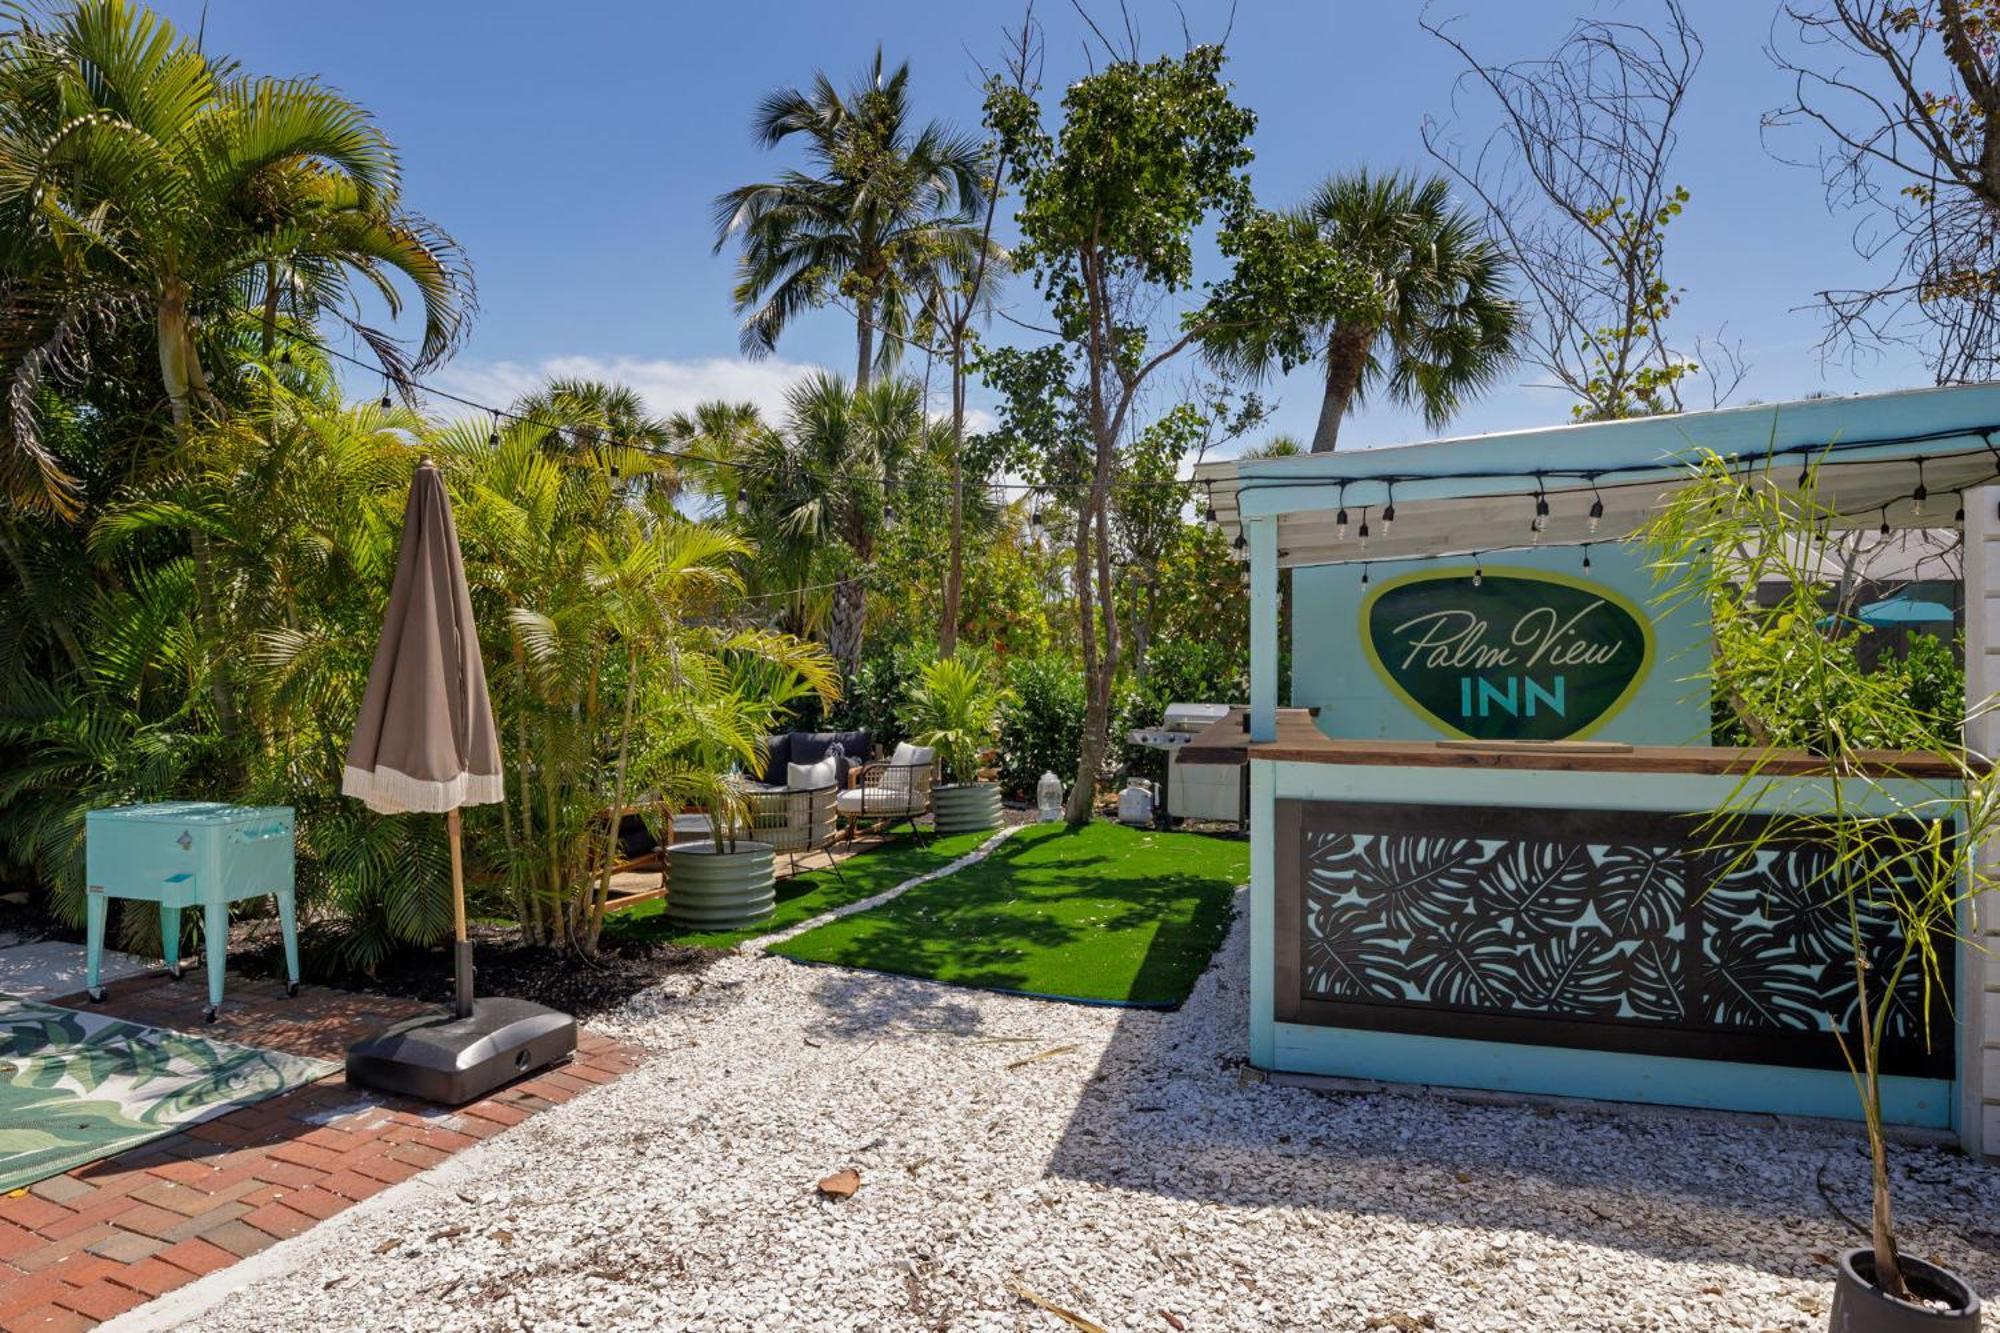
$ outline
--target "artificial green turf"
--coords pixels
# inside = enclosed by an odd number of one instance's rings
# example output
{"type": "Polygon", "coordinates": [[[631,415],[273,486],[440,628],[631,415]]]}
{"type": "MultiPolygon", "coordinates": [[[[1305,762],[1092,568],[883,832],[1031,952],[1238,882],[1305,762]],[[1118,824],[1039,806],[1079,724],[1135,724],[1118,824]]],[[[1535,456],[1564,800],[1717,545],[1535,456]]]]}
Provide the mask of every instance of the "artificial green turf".
{"type": "MultiPolygon", "coordinates": [[[[823,912],[857,901],[940,867],[978,847],[990,834],[980,833],[937,838],[925,846],[908,839],[891,842],[841,861],[839,876],[824,868],[777,881],[776,908],[770,919],[735,931],[702,931],[679,928],[663,917],[665,902],[656,898],[608,916],[603,931],[607,940],[654,940],[699,947],[730,948],[746,940],[786,929],[823,912]]],[[[788,858],[779,856],[781,868],[788,858]]]]}
{"type": "Polygon", "coordinates": [[[1248,879],[1248,842],[1195,834],[1142,831],[1100,821],[1078,829],[1042,824],[1018,831],[986,859],[882,905],[810,931],[772,950],[795,959],[866,968],[964,985],[1066,998],[1145,1005],[1177,1005],[1185,999],[1226,932],[1233,889],[1248,879]]]}

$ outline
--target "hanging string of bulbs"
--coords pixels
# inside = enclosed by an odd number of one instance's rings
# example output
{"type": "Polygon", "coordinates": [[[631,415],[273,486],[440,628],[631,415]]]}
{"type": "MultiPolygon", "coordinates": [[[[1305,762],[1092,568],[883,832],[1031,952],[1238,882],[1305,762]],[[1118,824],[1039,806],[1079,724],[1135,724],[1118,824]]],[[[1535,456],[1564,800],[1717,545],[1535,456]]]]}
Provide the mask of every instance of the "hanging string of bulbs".
{"type": "MultiPolygon", "coordinates": [[[[1344,541],[1350,525],[1346,497],[1349,486],[1380,485],[1386,496],[1378,511],[1384,537],[1396,522],[1395,487],[1425,482],[1529,482],[1534,486],[1530,534],[1546,533],[1552,514],[1548,485],[1570,482],[1589,486],[1593,495],[1586,519],[1594,535],[1606,513],[1601,486],[1623,477],[1634,482],[1648,476],[1670,479],[1674,469],[1651,462],[1589,468],[1491,469],[1400,472],[1362,476],[1252,477],[1232,483],[1236,496],[1265,489],[1337,489],[1336,537],[1344,541]]],[[[1996,460],[1995,480],[2000,480],[2000,449],[1994,445],[2000,423],[1890,436],[1791,445],[1737,457],[1736,466],[1746,469],[1770,468],[1786,458],[1799,457],[1802,487],[1816,461],[1861,451],[1924,443],[1977,440],[1996,460]]],[[[336,360],[383,376],[383,391],[378,401],[383,410],[393,409],[395,385],[490,416],[489,446],[499,446],[503,424],[509,421],[560,433],[576,426],[481,401],[408,375],[394,376],[378,365],[293,330],[288,336],[336,360]]],[[[1032,482],[1001,480],[980,483],[990,494],[1022,493],[1031,502],[1030,525],[1038,534],[1045,526],[1043,499],[1087,492],[1092,482],[1032,482]]],[[[1190,478],[1157,479],[1113,477],[1108,484],[1116,489],[1168,488],[1191,494],[1199,487],[1205,497],[1202,518],[1212,526],[1220,525],[1212,479],[1190,478]]],[[[696,453],[614,435],[591,437],[592,444],[677,462],[704,464],[714,460],[696,453]]],[[[895,511],[890,495],[897,487],[913,492],[925,483],[888,476],[834,471],[827,477],[882,489],[886,515],[892,522],[895,511]]],[[[1917,487],[1888,504],[1908,500],[1919,516],[1931,495],[1923,476],[1925,456],[1917,456],[1917,487]]],[[[1355,534],[1364,545],[1373,535],[1370,514],[1377,506],[1364,504],[1355,534]]],[[[749,502],[749,488],[739,481],[733,494],[738,505],[749,502]]],[[[761,471],[756,464],[733,464],[739,473],[761,471]]],[[[1963,448],[1939,456],[1960,457],[1977,451],[1963,448]]],[[[1960,500],[1957,522],[1962,522],[1962,487],[1952,489],[1960,500]]],[[[291,351],[283,349],[278,361],[291,364],[291,351]]],[[[1234,549],[1244,549],[1240,533],[1234,549]]]]}

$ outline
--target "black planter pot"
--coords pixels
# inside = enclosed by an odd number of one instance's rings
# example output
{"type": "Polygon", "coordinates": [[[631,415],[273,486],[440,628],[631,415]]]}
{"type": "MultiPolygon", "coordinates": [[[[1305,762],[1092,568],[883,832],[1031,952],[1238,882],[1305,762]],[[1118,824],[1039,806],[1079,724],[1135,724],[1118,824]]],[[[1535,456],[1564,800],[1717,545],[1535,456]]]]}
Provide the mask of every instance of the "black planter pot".
{"type": "Polygon", "coordinates": [[[1894,1299],[1873,1284],[1874,1256],[1872,1248],[1857,1248],[1844,1253],[1837,1268],[1835,1293],[1829,1323],[1830,1333],[1977,1333],[1982,1325],[1980,1300],[1968,1284],[1950,1272],[1906,1255],[1900,1260],[1905,1279],[1915,1294],[1944,1301],[1952,1308],[1939,1310],[1894,1299]]]}

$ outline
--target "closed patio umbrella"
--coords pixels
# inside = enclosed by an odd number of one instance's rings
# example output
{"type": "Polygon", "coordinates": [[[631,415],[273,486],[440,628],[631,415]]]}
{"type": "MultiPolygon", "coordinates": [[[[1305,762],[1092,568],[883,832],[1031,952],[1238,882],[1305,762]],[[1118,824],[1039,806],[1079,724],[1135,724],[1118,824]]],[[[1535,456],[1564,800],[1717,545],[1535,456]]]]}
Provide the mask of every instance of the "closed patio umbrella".
{"type": "Polygon", "coordinates": [[[472,969],[463,893],[460,806],[496,803],[504,799],[499,746],[449,497],[437,468],[427,457],[417,469],[406,509],[401,545],[384,626],[345,763],[342,791],[380,813],[446,813],[450,841],[455,940],[456,1006],[459,1018],[472,1014],[472,969]]]}
{"type": "Polygon", "coordinates": [[[450,842],[454,924],[455,1005],[451,1016],[412,1019],[348,1049],[349,1079],[397,1092],[453,1103],[470,1100],[522,1073],[568,1055],[575,1046],[575,1023],[569,1016],[519,999],[476,1000],[464,900],[461,807],[504,800],[499,747],[450,501],[438,468],[427,457],[417,468],[406,509],[399,555],[384,625],[345,763],[341,789],[380,813],[445,813],[450,842]]]}

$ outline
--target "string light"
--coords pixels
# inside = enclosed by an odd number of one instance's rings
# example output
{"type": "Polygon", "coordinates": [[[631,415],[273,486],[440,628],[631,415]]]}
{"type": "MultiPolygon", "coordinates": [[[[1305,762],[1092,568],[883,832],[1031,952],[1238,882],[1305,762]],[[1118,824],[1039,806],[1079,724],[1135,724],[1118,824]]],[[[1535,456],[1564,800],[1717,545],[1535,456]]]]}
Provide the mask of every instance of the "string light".
{"type": "Polygon", "coordinates": [[[1211,526],[1219,526],[1219,517],[1214,503],[1213,490],[1211,485],[1207,489],[1206,507],[1204,517],[1205,522],[1211,526]]]}
{"type": "Polygon", "coordinates": [[[1360,549],[1365,553],[1370,536],[1367,507],[1364,507],[1357,533],[1360,549]]]}
{"type": "Polygon", "coordinates": [[[1390,481],[1388,485],[1387,501],[1382,513],[1382,521],[1383,531],[1385,536],[1389,534],[1395,521],[1396,513],[1393,494],[1394,482],[1390,481]]]}
{"type": "Polygon", "coordinates": [[[1597,533],[1605,512],[1605,505],[1601,493],[1594,479],[1592,483],[1593,495],[1593,502],[1588,513],[1587,531],[1593,535],[1597,533]]]}
{"type": "Polygon", "coordinates": [[[1543,488],[1539,474],[1537,474],[1537,494],[1534,517],[1531,523],[1531,530],[1535,544],[1539,545],[1547,527],[1550,508],[1545,489],[1543,488]]]}
{"type": "Polygon", "coordinates": [[[1368,586],[1369,582],[1369,565],[1364,561],[1360,582],[1363,587],[1368,586]]]}
{"type": "Polygon", "coordinates": [[[1913,515],[1920,516],[1924,513],[1924,504],[1929,495],[1924,479],[1924,459],[1920,456],[1916,461],[1918,478],[1916,487],[1911,497],[1913,515]]]}
{"type": "Polygon", "coordinates": [[[1881,510],[1881,520],[1879,530],[1880,535],[1887,538],[1891,533],[1891,527],[1889,523],[1887,505],[1884,505],[1881,510]]]}
{"type": "Polygon", "coordinates": [[[1592,564],[1590,552],[1591,548],[1591,543],[1583,544],[1582,567],[1586,572],[1592,568],[1592,564]]]}
{"type": "Polygon", "coordinates": [[[384,410],[390,410],[393,406],[389,380],[385,377],[383,391],[379,401],[379,406],[384,410]]]}
{"type": "Polygon", "coordinates": [[[1342,541],[1346,539],[1349,522],[1349,515],[1344,503],[1345,487],[1344,481],[1340,487],[1338,502],[1339,506],[1336,518],[1336,541],[1342,541]]]}
{"type": "Polygon", "coordinates": [[[1237,535],[1231,544],[1233,550],[1239,553],[1243,552],[1247,547],[1247,538],[1240,529],[1237,535]]]}
{"type": "Polygon", "coordinates": [[[1475,554],[1474,561],[1474,568],[1471,579],[1472,587],[1477,588],[1483,584],[1483,568],[1479,557],[1475,554]]]}
{"type": "Polygon", "coordinates": [[[498,447],[500,443],[500,415],[496,411],[493,415],[492,427],[489,436],[488,442],[490,447],[498,447]]]}

